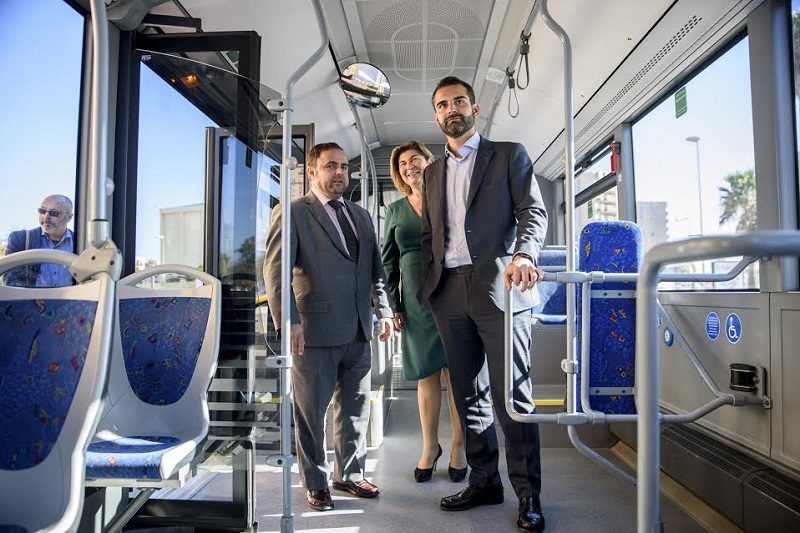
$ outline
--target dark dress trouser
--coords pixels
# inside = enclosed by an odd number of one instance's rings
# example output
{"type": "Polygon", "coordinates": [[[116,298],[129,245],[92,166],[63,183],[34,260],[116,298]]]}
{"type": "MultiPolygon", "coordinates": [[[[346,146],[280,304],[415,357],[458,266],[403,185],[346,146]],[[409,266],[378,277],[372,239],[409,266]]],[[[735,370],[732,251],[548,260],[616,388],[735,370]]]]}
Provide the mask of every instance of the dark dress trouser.
{"type": "MultiPolygon", "coordinates": [[[[534,497],[538,499],[541,489],[540,447],[538,425],[519,423],[510,418],[505,408],[504,391],[504,362],[503,313],[493,302],[479,281],[473,278],[471,267],[461,267],[457,269],[445,269],[437,291],[429,299],[436,323],[444,344],[456,406],[466,432],[466,454],[471,471],[469,484],[478,487],[502,485],[498,469],[499,449],[490,399],[494,402],[495,412],[504,433],[509,478],[518,498],[534,497]]],[[[522,414],[535,413],[530,376],[531,319],[529,310],[515,314],[513,324],[515,394],[513,399],[516,411],[522,414]]]]}
{"type": "Polygon", "coordinates": [[[331,470],[326,457],[325,442],[325,415],[332,398],[334,405],[334,435],[327,435],[328,439],[333,438],[334,456],[333,481],[357,481],[364,478],[366,454],[366,436],[370,412],[369,400],[371,359],[370,344],[359,330],[358,337],[347,345],[331,347],[305,347],[305,354],[293,357],[292,378],[294,401],[294,417],[299,471],[302,482],[307,490],[322,490],[328,488],[328,477],[331,470]]]}

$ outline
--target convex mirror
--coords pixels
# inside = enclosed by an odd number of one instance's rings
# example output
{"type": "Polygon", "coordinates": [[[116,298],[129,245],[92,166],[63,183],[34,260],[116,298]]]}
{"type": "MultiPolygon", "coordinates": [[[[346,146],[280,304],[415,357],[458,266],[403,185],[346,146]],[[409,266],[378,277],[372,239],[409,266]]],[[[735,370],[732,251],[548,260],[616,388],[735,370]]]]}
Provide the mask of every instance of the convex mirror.
{"type": "Polygon", "coordinates": [[[391,91],[388,79],[382,71],[370,63],[353,63],[343,71],[340,80],[340,84],[348,99],[357,106],[368,108],[376,108],[382,106],[388,101],[391,91]]]}

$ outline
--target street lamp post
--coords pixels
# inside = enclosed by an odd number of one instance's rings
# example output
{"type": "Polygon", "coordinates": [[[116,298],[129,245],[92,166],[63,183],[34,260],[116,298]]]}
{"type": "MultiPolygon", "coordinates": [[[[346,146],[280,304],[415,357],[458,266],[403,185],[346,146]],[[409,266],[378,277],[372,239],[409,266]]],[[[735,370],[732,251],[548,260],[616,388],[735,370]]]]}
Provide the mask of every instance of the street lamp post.
{"type": "Polygon", "coordinates": [[[700,236],[704,235],[703,213],[702,196],[702,187],[700,165],[700,145],[699,147],[700,137],[696,136],[689,136],[684,140],[695,144],[696,150],[696,171],[698,191],[699,218],[700,228],[700,236]]]}
{"type": "MultiPolygon", "coordinates": [[[[695,144],[696,152],[696,171],[698,191],[699,220],[700,228],[699,236],[703,236],[704,232],[703,215],[702,188],[700,164],[700,136],[689,136],[684,140],[695,144]]],[[[705,261],[701,261],[701,272],[706,273],[705,261]]]]}

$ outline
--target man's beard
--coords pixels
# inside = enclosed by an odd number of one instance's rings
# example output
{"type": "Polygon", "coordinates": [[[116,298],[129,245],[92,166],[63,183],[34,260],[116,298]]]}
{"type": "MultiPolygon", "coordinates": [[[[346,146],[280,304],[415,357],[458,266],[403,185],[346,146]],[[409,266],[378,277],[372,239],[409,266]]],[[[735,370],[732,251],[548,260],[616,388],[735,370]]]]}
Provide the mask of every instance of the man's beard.
{"type": "Polygon", "coordinates": [[[474,126],[475,120],[474,115],[465,116],[460,114],[452,116],[446,118],[440,126],[443,132],[449,137],[454,138],[458,138],[465,134],[474,126]],[[452,117],[457,117],[461,120],[455,121],[450,121],[452,117]]]}

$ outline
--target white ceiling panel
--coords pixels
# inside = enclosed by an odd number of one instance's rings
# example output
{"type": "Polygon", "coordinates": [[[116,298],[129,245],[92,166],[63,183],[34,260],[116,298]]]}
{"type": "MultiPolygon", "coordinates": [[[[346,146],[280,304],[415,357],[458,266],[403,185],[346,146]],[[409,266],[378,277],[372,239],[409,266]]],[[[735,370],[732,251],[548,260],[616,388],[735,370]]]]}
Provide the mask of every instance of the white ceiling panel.
{"type": "MultiPolygon", "coordinates": [[[[387,73],[393,92],[388,104],[378,110],[360,110],[368,142],[387,146],[415,138],[431,143],[442,141],[442,134],[433,122],[430,98],[433,87],[443,76],[454,75],[473,83],[482,109],[477,126],[493,138],[522,141],[537,164],[537,171],[550,178],[556,175],[564,120],[562,43],[541,20],[535,22],[530,41],[530,87],[517,93],[519,116],[513,119],[508,112],[509,93],[503,74],[520,46],[519,36],[534,5],[533,0],[322,0],[325,20],[340,67],[355,61],[370,61],[387,73]]],[[[729,29],[746,5],[758,4],[757,0],[549,0],[550,14],[570,35],[573,51],[574,100],[578,155],[602,140],[597,137],[636,107],[623,96],[613,100],[633,77],[640,83],[652,83],[665,75],[662,66],[686,68],[703,53],[691,45],[706,31],[729,29]],[[659,67],[641,71],[681,28],[690,34],[680,45],[665,52],[659,67]],[[688,30],[684,28],[694,12],[701,14],[688,30]],[[602,110],[613,101],[617,108],[602,110]]],[[[320,36],[311,0],[174,0],[191,16],[202,19],[203,32],[254,30],[262,37],[261,82],[282,93],[290,75],[320,46],[320,36]]],[[[359,151],[353,116],[338,87],[336,65],[327,51],[318,64],[295,85],[295,122],[315,122],[318,141],[337,141],[354,154],[359,151]]],[[[659,91],[656,83],[648,93],[651,97],[659,91]]]]}

